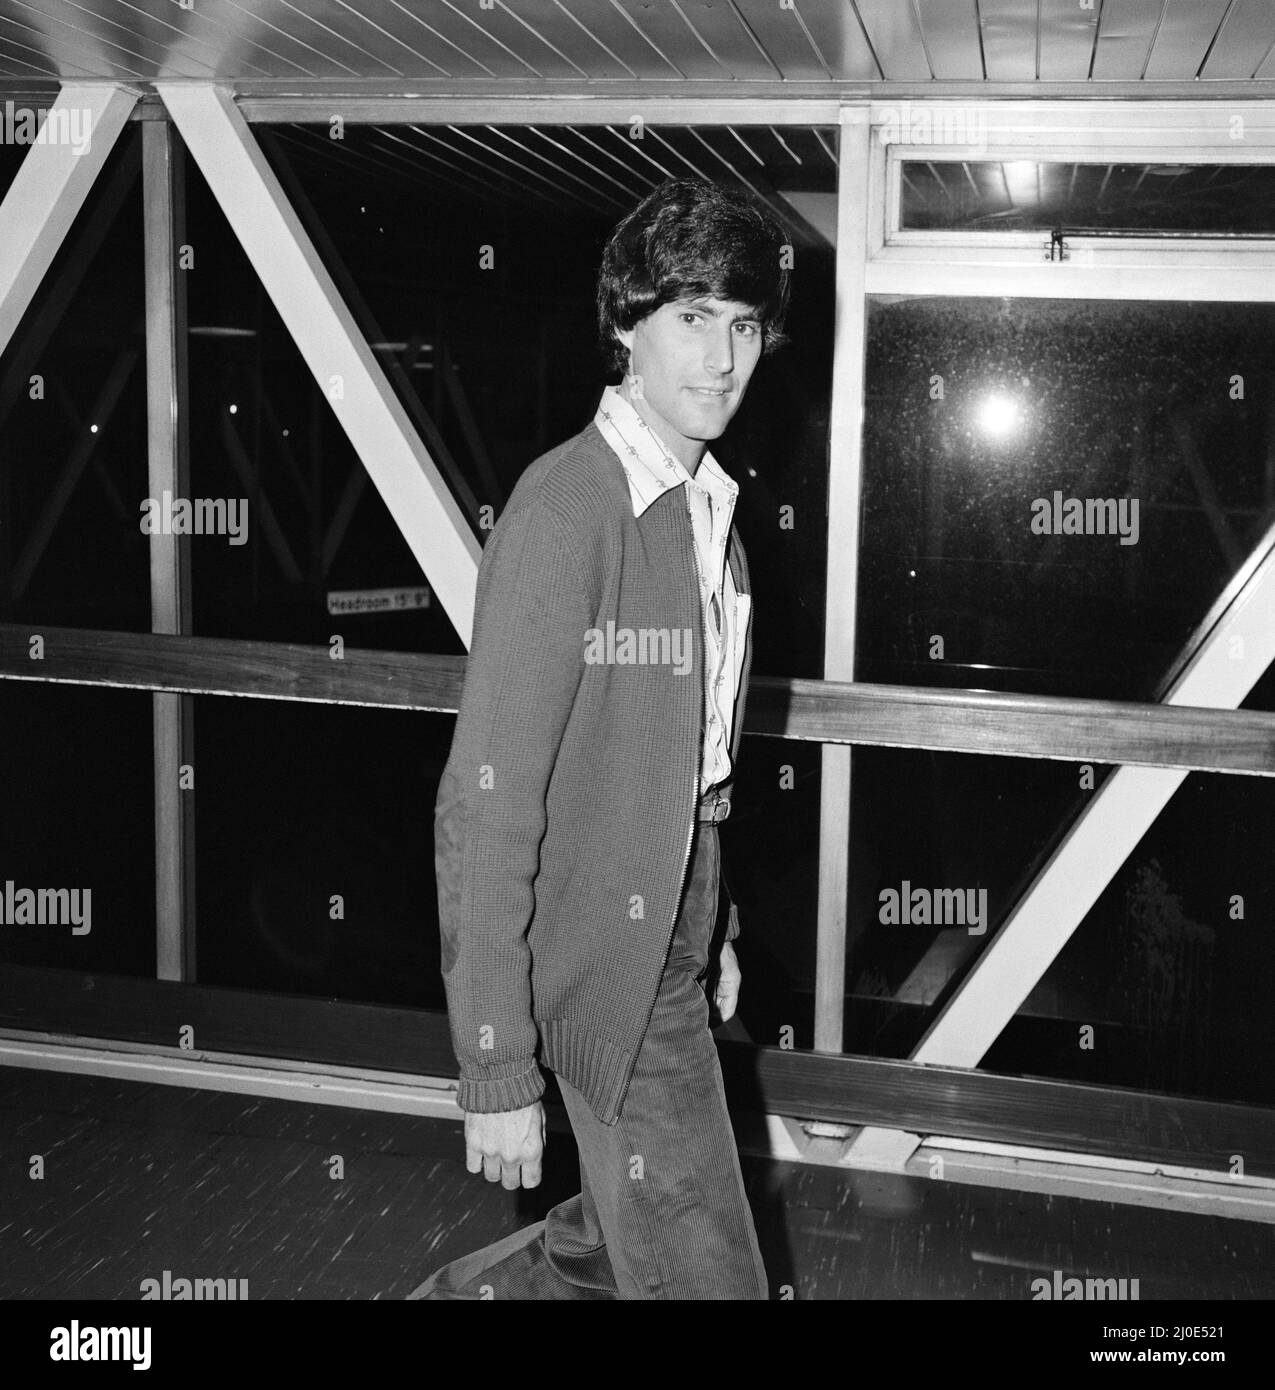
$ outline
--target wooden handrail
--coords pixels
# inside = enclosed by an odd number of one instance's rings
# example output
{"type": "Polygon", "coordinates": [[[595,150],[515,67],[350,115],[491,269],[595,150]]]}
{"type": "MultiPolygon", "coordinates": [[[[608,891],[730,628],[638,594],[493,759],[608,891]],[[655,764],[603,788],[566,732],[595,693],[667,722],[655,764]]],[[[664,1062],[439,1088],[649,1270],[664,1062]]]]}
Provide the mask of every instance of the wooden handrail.
{"type": "MultiPolygon", "coordinates": [[[[1275,713],[801,679],[756,678],[751,682],[745,725],[747,733],[787,739],[1271,776],[1275,774],[1275,713]]],[[[466,657],[346,648],[342,660],[333,660],[327,648],[279,643],[0,624],[0,678],[162,691],[452,713],[459,707],[466,657]],[[43,658],[31,659],[31,639],[38,634],[43,640],[43,658]]]]}

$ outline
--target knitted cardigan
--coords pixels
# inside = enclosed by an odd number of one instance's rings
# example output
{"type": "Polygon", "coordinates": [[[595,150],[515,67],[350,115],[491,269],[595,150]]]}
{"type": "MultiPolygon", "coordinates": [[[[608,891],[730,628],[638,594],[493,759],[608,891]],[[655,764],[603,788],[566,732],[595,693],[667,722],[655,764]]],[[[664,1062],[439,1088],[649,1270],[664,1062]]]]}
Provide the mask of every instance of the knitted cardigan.
{"type": "MultiPolygon", "coordinates": [[[[444,977],[452,1038],[460,1069],[458,1104],[468,1112],[506,1111],[530,1105],[545,1089],[538,1060],[579,1088],[604,1124],[617,1119],[654,1003],[684,886],[699,790],[703,716],[703,619],[691,522],[684,487],[670,489],[635,518],[621,464],[593,423],[526,469],[486,544],[479,569],[474,630],[456,730],[436,800],[435,851],[444,977]],[[586,659],[589,630],[620,633],[632,629],[648,664],[620,664],[621,643],[608,647],[611,663],[586,659]],[[689,630],[694,661],[682,674],[640,630],[689,630]]],[[[732,762],[738,749],[751,660],[751,630],[746,643],[731,742],[732,762]]],[[[733,526],[727,553],[738,592],[749,593],[747,565],[733,526]]],[[[739,932],[732,904],[727,939],[739,932]]]]}

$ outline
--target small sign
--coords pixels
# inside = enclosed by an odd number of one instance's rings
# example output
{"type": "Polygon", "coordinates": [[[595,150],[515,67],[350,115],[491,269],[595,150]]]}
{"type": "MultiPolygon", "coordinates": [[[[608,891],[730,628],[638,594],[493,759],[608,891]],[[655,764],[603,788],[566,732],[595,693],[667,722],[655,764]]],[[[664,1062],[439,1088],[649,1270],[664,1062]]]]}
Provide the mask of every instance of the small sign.
{"type": "Polygon", "coordinates": [[[408,612],[430,607],[430,587],[420,587],[371,589],[344,591],[330,591],[327,595],[327,611],[330,615],[339,616],[408,612]]]}

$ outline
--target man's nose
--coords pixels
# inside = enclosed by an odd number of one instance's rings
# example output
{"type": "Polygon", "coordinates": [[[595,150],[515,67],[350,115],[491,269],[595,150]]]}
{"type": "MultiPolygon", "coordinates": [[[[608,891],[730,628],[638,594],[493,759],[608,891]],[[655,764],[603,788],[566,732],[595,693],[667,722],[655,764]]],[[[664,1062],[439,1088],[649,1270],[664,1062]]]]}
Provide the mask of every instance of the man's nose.
{"type": "Polygon", "coordinates": [[[705,364],[714,373],[725,375],[733,369],[733,353],[734,345],[729,324],[717,328],[710,336],[706,349],[705,364]]]}

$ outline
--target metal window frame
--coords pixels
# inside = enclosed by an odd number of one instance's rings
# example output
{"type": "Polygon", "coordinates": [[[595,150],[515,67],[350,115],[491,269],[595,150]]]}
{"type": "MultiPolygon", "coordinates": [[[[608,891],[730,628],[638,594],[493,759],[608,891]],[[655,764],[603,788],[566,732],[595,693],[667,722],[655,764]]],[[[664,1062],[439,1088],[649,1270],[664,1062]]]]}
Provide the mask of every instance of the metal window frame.
{"type": "MultiPolygon", "coordinates": [[[[865,275],[865,309],[873,294],[1134,300],[1275,302],[1275,239],[1190,238],[1166,245],[1163,238],[1069,238],[1073,257],[1065,263],[1042,259],[1040,233],[979,234],[916,232],[900,229],[901,165],[908,158],[966,159],[1108,158],[1112,163],[1152,160],[1172,150],[1173,162],[1275,164],[1275,112],[1268,107],[1220,110],[1215,104],[1147,104],[1134,110],[1087,106],[1083,126],[1075,110],[980,108],[988,128],[977,145],[888,144],[878,134],[900,119],[897,108],[872,104],[874,196],[866,210],[874,246],[865,275]],[[1219,129],[1238,115],[1245,132],[1244,148],[1222,141],[1219,129]],[[1168,271],[1190,269],[1189,295],[1168,271]]],[[[911,1055],[913,1061],[974,1069],[1180,786],[1185,774],[1127,766],[1117,768],[1066,834],[911,1055]]],[[[1229,605],[1217,613],[1163,697],[1167,703],[1197,702],[1216,708],[1236,708],[1275,657],[1264,624],[1275,625],[1275,536],[1268,535],[1243,565],[1244,587],[1228,586],[1229,605]],[[1242,634],[1249,658],[1238,664],[1225,656],[1228,641],[1242,634]]],[[[867,1126],[847,1141],[841,1161],[901,1168],[921,1145],[921,1134],[867,1126]]]]}
{"type": "Polygon", "coordinates": [[[1049,240],[1047,231],[950,231],[907,229],[902,226],[902,165],[914,161],[938,163],[1026,161],[1030,162],[1222,164],[1275,165],[1275,120],[1270,103],[1200,102],[1089,103],[1078,113],[1075,103],[871,103],[873,159],[885,194],[871,209],[874,245],[867,277],[869,293],[909,293],[1178,300],[1185,298],[1168,270],[1213,274],[1212,300],[1269,300],[1275,296],[1275,230],[1269,237],[1142,235],[1108,237],[1067,234],[1068,261],[1048,262],[1042,253],[1049,240]],[[942,106],[957,108],[963,130],[984,123],[978,141],[962,143],[886,141],[908,110],[932,111],[942,106]]]}

